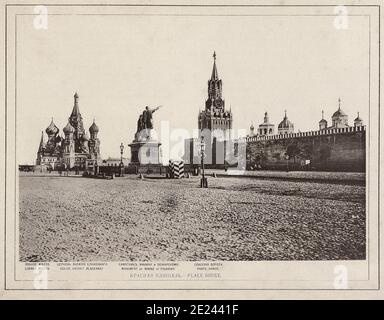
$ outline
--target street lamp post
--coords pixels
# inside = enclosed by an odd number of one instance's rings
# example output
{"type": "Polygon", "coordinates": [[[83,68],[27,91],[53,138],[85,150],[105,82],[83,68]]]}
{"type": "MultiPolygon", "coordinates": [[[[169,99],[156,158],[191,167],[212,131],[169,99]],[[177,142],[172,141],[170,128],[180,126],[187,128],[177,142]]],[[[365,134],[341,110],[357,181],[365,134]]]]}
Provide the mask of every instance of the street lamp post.
{"type": "Polygon", "coordinates": [[[124,147],[123,143],[121,143],[120,148],[121,157],[120,161],[121,159],[120,164],[120,176],[122,177],[124,175],[124,171],[123,156],[124,147]]]}
{"type": "Polygon", "coordinates": [[[290,158],[288,154],[286,154],[285,157],[287,165],[286,170],[286,172],[289,172],[289,158],[290,158]]]}
{"type": "Polygon", "coordinates": [[[208,184],[207,179],[205,176],[204,161],[205,153],[205,149],[206,145],[204,141],[204,136],[201,136],[200,148],[201,154],[201,159],[202,173],[202,177],[200,183],[201,188],[208,188],[208,184]]]}

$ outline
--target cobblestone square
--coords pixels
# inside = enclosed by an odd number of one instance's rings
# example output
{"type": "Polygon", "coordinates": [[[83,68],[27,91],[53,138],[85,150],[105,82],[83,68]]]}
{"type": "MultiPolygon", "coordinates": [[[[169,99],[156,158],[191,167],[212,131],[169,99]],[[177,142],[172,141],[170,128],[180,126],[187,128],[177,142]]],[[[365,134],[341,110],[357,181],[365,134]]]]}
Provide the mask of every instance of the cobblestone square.
{"type": "Polygon", "coordinates": [[[361,185],[307,181],[303,182],[266,179],[230,177],[209,178],[209,189],[199,189],[199,178],[175,180],[163,179],[138,179],[135,175],[111,180],[90,179],[79,177],[62,177],[55,175],[22,174],[19,181],[20,211],[20,261],[158,261],[162,260],[185,261],[208,260],[298,260],[365,259],[365,231],[366,227],[365,204],[365,187],[361,185]]]}

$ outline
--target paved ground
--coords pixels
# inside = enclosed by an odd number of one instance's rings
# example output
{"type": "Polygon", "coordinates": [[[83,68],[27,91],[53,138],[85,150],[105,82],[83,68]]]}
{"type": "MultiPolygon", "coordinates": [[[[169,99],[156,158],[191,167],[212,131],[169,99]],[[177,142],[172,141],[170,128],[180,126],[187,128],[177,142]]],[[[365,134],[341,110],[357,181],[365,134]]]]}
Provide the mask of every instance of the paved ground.
{"type": "Polygon", "coordinates": [[[365,185],[365,173],[353,172],[325,172],[303,171],[265,171],[264,170],[246,171],[238,170],[236,168],[226,171],[222,170],[210,169],[206,170],[206,174],[211,174],[215,173],[220,176],[231,176],[244,177],[275,180],[304,181],[320,182],[345,184],[360,185],[365,185]]]}
{"type": "Polygon", "coordinates": [[[209,178],[210,189],[199,189],[199,178],[176,180],[150,179],[140,180],[133,176],[108,180],[103,180],[73,177],[44,176],[25,174],[20,177],[20,261],[73,261],[88,260],[109,261],[132,260],[282,260],[365,259],[365,187],[360,185],[329,184],[325,183],[231,178],[209,178]]]}

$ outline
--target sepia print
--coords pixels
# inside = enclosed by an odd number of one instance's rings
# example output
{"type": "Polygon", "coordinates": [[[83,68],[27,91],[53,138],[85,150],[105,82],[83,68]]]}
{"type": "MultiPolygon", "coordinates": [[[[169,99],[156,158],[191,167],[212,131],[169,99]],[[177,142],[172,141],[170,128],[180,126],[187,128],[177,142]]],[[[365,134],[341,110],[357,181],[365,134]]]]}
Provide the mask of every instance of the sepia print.
{"type": "Polygon", "coordinates": [[[154,4],[64,5],[53,1],[47,5],[7,6],[6,39],[6,170],[5,281],[9,289],[173,289],[374,289],[378,287],[379,271],[378,173],[379,159],[379,6],[368,6],[310,4],[301,6],[244,4],[237,6],[215,4],[162,6],[154,4]]]}

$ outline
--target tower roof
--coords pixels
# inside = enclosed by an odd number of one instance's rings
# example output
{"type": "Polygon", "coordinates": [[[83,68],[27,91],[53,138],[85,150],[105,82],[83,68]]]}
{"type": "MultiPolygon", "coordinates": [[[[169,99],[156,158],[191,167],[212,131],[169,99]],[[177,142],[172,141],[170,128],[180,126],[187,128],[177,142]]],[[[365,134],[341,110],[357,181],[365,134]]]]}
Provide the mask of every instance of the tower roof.
{"type": "Polygon", "coordinates": [[[72,125],[68,122],[66,126],[63,128],[63,132],[66,134],[70,133],[74,133],[75,130],[72,125]]]}
{"type": "Polygon", "coordinates": [[[353,121],[362,121],[362,120],[359,115],[359,113],[358,111],[357,118],[353,121]]]}
{"type": "Polygon", "coordinates": [[[77,92],[75,92],[74,97],[74,105],[71,115],[72,116],[76,115],[74,116],[80,115],[80,113],[78,103],[79,97],[77,92]]]}
{"type": "Polygon", "coordinates": [[[333,114],[332,118],[344,116],[346,116],[346,114],[343,110],[339,109],[333,114]]]}
{"type": "Polygon", "coordinates": [[[338,101],[339,103],[338,110],[333,114],[332,118],[336,118],[346,116],[346,114],[341,108],[341,100],[339,97],[338,101]]]}
{"type": "Polygon", "coordinates": [[[90,133],[94,133],[99,132],[99,128],[98,127],[95,123],[95,120],[93,120],[93,122],[89,129],[90,133]]]}
{"type": "Polygon", "coordinates": [[[318,122],[321,123],[327,123],[327,122],[324,118],[324,110],[322,110],[322,119],[318,122]]]}
{"type": "Polygon", "coordinates": [[[288,120],[286,110],[285,111],[285,115],[283,119],[278,126],[278,128],[289,128],[293,127],[293,123],[288,120]]]}
{"type": "Polygon", "coordinates": [[[41,138],[39,146],[39,151],[41,151],[44,147],[44,134],[42,130],[41,134],[41,138]]]}
{"type": "Polygon", "coordinates": [[[53,134],[57,134],[59,132],[59,128],[54,124],[53,119],[52,117],[50,125],[46,128],[46,132],[48,135],[53,134]]]}
{"type": "Polygon", "coordinates": [[[264,124],[269,124],[269,117],[267,112],[265,112],[264,117],[264,124]]]}
{"type": "Polygon", "coordinates": [[[212,71],[211,80],[218,80],[219,78],[218,79],[218,74],[216,64],[216,52],[214,52],[213,56],[214,60],[213,67],[212,71]]]}

